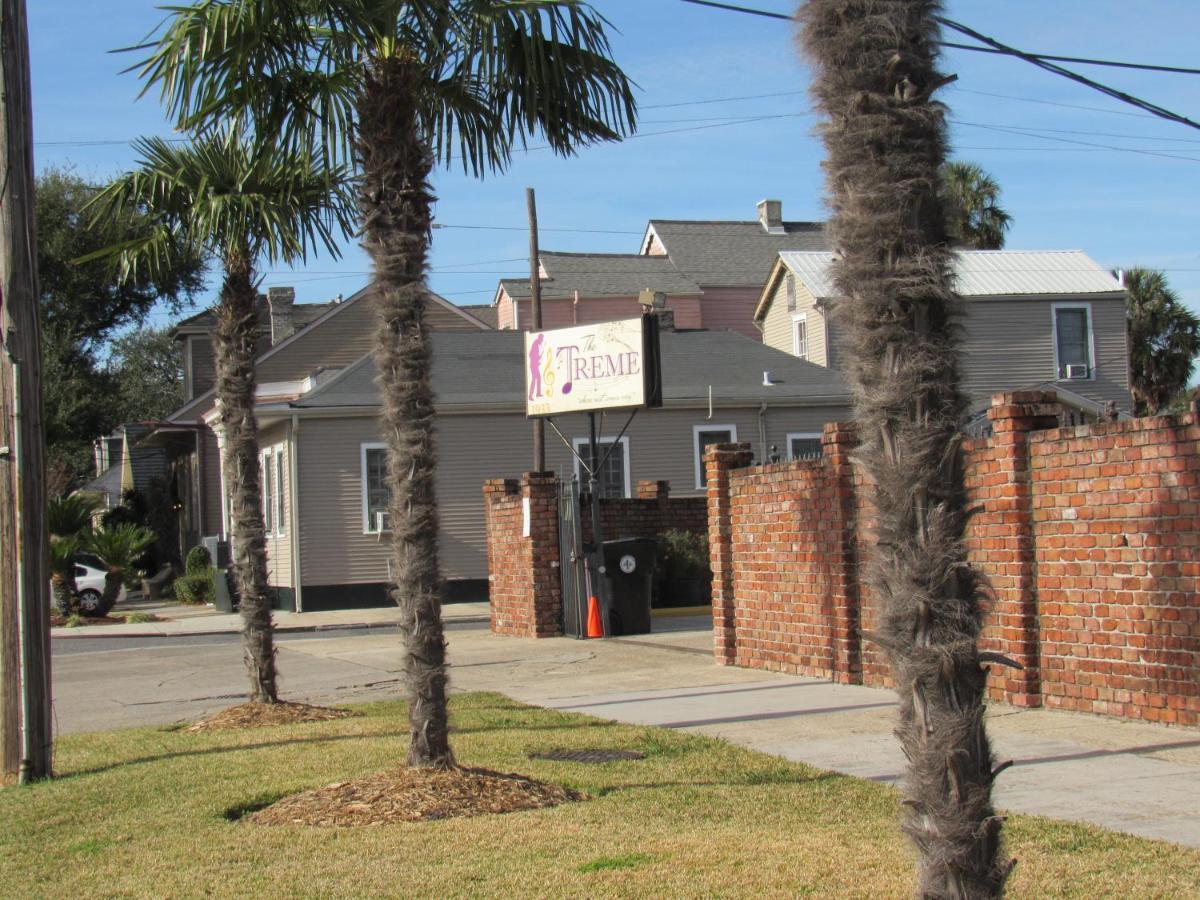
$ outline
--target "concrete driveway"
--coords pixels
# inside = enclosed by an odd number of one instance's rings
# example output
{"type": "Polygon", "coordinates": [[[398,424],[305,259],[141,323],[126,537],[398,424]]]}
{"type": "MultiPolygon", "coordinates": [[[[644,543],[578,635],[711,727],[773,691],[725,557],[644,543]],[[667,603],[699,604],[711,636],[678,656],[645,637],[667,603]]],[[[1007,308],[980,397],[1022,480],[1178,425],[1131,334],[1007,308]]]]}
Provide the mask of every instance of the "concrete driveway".
{"type": "MultiPolygon", "coordinates": [[[[448,624],[452,690],[496,690],[525,702],[634,723],[661,725],[719,737],[772,754],[887,783],[898,779],[904,762],[891,731],[896,706],[892,692],[714,665],[707,619],[655,619],[654,634],[603,641],[541,640],[496,637],[480,623],[448,624]]],[[[998,758],[1017,761],[1001,778],[997,801],[1002,808],[1094,823],[1110,828],[1200,847],[1200,731],[1134,723],[1088,715],[995,706],[988,722],[998,758]]],[[[55,639],[56,714],[63,732],[190,720],[238,701],[244,689],[240,645],[236,634],[186,637],[90,640],[55,639]]],[[[284,634],[278,642],[283,696],[323,703],[348,702],[400,696],[401,688],[396,636],[385,629],[284,634]]]]}

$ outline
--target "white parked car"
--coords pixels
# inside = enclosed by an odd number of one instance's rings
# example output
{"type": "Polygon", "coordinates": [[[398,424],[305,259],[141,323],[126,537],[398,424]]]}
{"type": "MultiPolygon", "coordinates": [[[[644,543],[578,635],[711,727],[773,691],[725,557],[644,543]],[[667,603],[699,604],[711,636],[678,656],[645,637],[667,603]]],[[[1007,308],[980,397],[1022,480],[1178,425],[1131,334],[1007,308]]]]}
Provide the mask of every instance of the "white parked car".
{"type": "MultiPolygon", "coordinates": [[[[81,611],[85,615],[93,615],[99,609],[104,588],[106,572],[98,558],[82,555],[76,557],[74,572],[81,611]]],[[[118,604],[125,599],[125,589],[123,584],[116,600],[118,604]]]]}

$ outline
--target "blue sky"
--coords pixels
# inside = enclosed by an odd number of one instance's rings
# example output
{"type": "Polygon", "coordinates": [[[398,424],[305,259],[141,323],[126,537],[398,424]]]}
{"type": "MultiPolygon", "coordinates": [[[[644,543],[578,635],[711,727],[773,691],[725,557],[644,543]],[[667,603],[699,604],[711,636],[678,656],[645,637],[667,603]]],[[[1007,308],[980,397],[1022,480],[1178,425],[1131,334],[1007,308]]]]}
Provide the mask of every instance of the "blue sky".
{"type": "MultiPolygon", "coordinates": [[[[431,287],[457,304],[490,303],[499,276],[527,273],[524,188],[536,187],[543,249],[633,253],[648,218],[750,219],[759,198],[780,198],[789,220],[824,217],[821,148],[807,92],[809,74],[796,52],[790,24],[664,0],[602,0],[595,4],[613,23],[615,56],[639,86],[640,135],[619,145],[594,146],[565,161],[541,149],[519,154],[508,172],[479,182],[454,171],[437,172],[438,202],[431,287]]],[[[1200,199],[1200,130],[1163,121],[1017,60],[949,49],[942,67],[960,78],[940,95],[951,109],[954,155],[982,164],[1003,185],[1003,204],[1015,218],[1007,245],[1014,249],[1082,249],[1106,266],[1146,265],[1163,269],[1191,307],[1200,312],[1200,249],[1196,213],[1200,199]]],[[[139,86],[133,74],[120,74],[130,57],[107,52],[139,41],[163,15],[147,0],[39,0],[29,4],[37,167],[69,166],[85,177],[103,180],[133,164],[127,140],[142,134],[171,134],[153,97],[136,100],[139,86]]],[[[1200,5],[1191,0],[1135,4],[1122,0],[1008,0],[1002,3],[947,2],[946,15],[1016,47],[1032,51],[1200,67],[1200,5]]],[[[300,270],[264,272],[264,285],[295,285],[299,302],[316,302],[355,291],[367,281],[365,254],[349,241],[341,261],[319,256],[300,270]]],[[[1092,77],[1200,121],[1200,76],[1076,67],[1092,77]]],[[[745,0],[745,5],[791,13],[794,4],[777,0],[745,0]]],[[[153,324],[169,321],[160,311],[153,324]]]]}

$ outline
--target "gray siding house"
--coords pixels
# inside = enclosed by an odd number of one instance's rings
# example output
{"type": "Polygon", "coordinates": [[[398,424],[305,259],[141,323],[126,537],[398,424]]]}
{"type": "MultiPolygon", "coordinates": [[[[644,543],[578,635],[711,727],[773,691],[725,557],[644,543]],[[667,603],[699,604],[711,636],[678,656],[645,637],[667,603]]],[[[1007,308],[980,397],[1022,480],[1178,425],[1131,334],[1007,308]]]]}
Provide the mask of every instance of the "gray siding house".
{"type": "MultiPolygon", "coordinates": [[[[384,604],[389,577],[387,502],[374,360],[368,355],[299,397],[259,404],[265,471],[278,471],[278,479],[267,478],[272,584],[288,589],[301,611],[384,604]]],[[[630,496],[638,479],[669,479],[674,495],[701,495],[705,489],[699,461],[706,443],[734,440],[751,441],[761,458],[787,455],[790,441],[803,434],[808,444],[796,444],[797,452],[813,452],[823,424],[848,414],[848,395],[836,374],[731,332],[669,331],[663,333],[664,408],[638,411],[604,469],[601,489],[608,496],[630,496]]],[[[532,466],[531,426],[524,412],[523,335],[514,331],[436,332],[432,336],[438,460],[439,545],[448,598],[484,596],[487,576],[483,484],[488,478],[515,477],[532,466]]],[[[576,472],[577,462],[565,445],[548,431],[547,465],[563,476],[576,472]]],[[[554,420],[566,439],[579,447],[587,435],[586,419],[578,414],[554,420]]],[[[603,443],[611,447],[628,413],[609,413],[602,426],[603,443]]]]}
{"type": "MultiPolygon", "coordinates": [[[[996,392],[1053,387],[1078,420],[1095,420],[1111,401],[1122,414],[1131,410],[1126,319],[1126,293],[1120,282],[1081,251],[963,251],[956,253],[956,290],[963,299],[963,384],[975,407],[986,410],[988,397],[996,392]]],[[[837,299],[829,274],[832,257],[828,252],[781,252],[760,295],[754,318],[767,345],[831,369],[840,366],[839,327],[832,311],[837,299]]]]}

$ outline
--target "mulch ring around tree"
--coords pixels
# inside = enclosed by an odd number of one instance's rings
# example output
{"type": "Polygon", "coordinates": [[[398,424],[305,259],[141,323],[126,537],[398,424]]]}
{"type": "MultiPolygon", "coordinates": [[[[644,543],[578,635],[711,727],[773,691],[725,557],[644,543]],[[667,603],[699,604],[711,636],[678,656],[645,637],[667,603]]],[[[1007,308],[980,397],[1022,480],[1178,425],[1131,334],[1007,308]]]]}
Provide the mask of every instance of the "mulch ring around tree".
{"type": "Polygon", "coordinates": [[[572,790],[518,776],[479,768],[457,767],[449,769],[429,769],[409,768],[381,773],[357,780],[338,783],[285,798],[246,817],[246,821],[261,825],[360,826],[414,822],[504,813],[545,808],[585,799],[584,795],[572,790]]]}
{"type": "Polygon", "coordinates": [[[281,701],[273,704],[251,701],[221,711],[197,722],[185,730],[190,733],[196,733],[219,730],[248,729],[298,723],[327,721],[355,716],[354,711],[281,701]]]}

